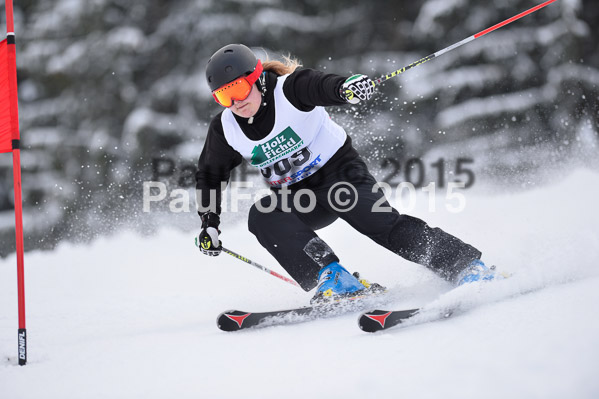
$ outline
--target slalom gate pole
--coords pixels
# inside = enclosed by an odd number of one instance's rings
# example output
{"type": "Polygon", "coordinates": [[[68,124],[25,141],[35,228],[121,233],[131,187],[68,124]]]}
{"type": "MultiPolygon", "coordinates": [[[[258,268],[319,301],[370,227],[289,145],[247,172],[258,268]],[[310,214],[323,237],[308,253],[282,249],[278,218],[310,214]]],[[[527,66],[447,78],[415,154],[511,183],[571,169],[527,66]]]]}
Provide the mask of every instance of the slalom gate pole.
{"type": "Polygon", "coordinates": [[[6,74],[7,79],[10,122],[10,127],[12,143],[14,195],[16,247],[18,296],[18,364],[22,366],[27,363],[27,340],[25,316],[25,294],[24,271],[24,250],[22,208],[21,169],[20,154],[20,139],[18,117],[18,106],[16,60],[16,50],[13,15],[13,0],[5,0],[5,9],[7,24],[6,53],[6,71],[2,71],[2,75],[6,74]]]}
{"type": "Polygon", "coordinates": [[[548,0],[519,14],[482,31],[458,42],[441,50],[420,59],[402,68],[388,74],[384,75],[373,81],[374,86],[378,85],[408,70],[424,63],[443,54],[455,49],[482,36],[534,12],[556,1],[557,0],[548,0]]]}
{"type": "Polygon", "coordinates": [[[293,280],[280,274],[269,269],[253,261],[234,252],[226,248],[222,247],[222,251],[236,258],[267,273],[271,275],[289,283],[293,285],[301,288],[299,284],[293,280]]]}

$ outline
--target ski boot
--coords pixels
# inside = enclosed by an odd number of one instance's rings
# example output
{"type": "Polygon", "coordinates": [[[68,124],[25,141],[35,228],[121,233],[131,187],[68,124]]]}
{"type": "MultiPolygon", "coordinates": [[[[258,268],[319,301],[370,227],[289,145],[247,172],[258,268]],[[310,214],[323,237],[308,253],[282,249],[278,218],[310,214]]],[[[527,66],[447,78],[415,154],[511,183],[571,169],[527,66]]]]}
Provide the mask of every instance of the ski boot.
{"type": "Polygon", "coordinates": [[[369,294],[374,293],[378,293],[385,292],[387,289],[383,286],[377,283],[372,283],[365,279],[361,279],[359,273],[355,271],[352,275],[363,285],[364,285],[366,289],[369,294]]]}
{"type": "Polygon", "coordinates": [[[476,259],[470,263],[470,265],[460,272],[456,278],[457,286],[478,281],[487,281],[495,279],[496,275],[496,270],[495,266],[487,267],[480,259],[476,259]]]}
{"type": "Polygon", "coordinates": [[[349,298],[373,292],[385,291],[385,288],[375,283],[369,283],[366,279],[359,280],[359,273],[351,274],[337,262],[332,263],[321,269],[318,276],[319,280],[315,295],[310,301],[312,304],[319,303],[333,302],[345,298],[349,298]]]}

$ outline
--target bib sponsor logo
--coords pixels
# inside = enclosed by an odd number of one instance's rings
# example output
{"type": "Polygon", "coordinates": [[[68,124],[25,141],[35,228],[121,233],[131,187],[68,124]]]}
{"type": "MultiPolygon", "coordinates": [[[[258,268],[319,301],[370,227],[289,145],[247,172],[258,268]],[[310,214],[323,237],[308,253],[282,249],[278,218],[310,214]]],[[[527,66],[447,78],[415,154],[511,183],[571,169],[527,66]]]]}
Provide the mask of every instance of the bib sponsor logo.
{"type": "Polygon", "coordinates": [[[251,163],[252,165],[260,168],[276,160],[284,157],[298,150],[303,145],[303,141],[291,127],[288,127],[273,138],[266,142],[255,146],[252,152],[251,163]]]}
{"type": "Polygon", "coordinates": [[[267,183],[274,187],[279,187],[283,185],[289,185],[297,182],[306,178],[311,175],[315,171],[311,170],[318,165],[321,161],[321,157],[319,154],[316,159],[312,161],[312,162],[302,169],[301,169],[294,173],[279,180],[271,180],[267,183]]]}

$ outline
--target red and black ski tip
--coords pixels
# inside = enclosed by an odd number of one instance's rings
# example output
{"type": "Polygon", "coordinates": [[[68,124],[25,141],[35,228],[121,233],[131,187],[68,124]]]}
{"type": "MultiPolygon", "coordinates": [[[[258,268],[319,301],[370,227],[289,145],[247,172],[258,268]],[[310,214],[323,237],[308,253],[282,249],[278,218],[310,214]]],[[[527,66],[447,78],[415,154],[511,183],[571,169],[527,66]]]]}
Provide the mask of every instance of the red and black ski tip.
{"type": "Polygon", "coordinates": [[[260,325],[266,325],[269,321],[273,324],[284,324],[300,321],[304,319],[308,319],[330,315],[335,308],[334,306],[307,306],[307,307],[267,312],[256,312],[252,313],[238,310],[232,310],[221,313],[217,319],[217,324],[218,328],[224,331],[236,331],[253,327],[260,325]],[[279,323],[273,322],[273,320],[278,318],[282,318],[279,323]]]}
{"type": "Polygon", "coordinates": [[[358,320],[359,327],[366,332],[375,332],[389,328],[399,324],[419,312],[419,309],[410,309],[408,310],[393,311],[385,310],[375,310],[363,313],[358,320]]]}
{"type": "Polygon", "coordinates": [[[220,314],[217,319],[217,324],[220,329],[224,331],[235,331],[255,325],[250,317],[252,313],[234,310],[230,310],[232,311],[227,311],[220,314]]]}

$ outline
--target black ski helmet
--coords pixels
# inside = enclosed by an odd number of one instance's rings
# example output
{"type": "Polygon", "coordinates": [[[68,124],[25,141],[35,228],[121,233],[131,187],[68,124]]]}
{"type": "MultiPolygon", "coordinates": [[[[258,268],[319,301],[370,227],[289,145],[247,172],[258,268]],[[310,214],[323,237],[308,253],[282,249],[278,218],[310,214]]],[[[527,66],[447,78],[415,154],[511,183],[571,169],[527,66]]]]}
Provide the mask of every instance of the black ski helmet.
{"type": "Polygon", "coordinates": [[[206,78],[211,91],[213,91],[230,82],[240,77],[253,72],[257,65],[258,60],[254,53],[247,47],[241,44],[230,44],[223,47],[214,53],[208,61],[206,69],[206,78]]]}

